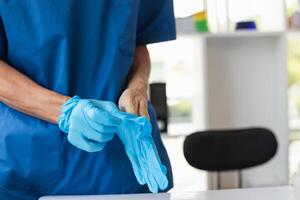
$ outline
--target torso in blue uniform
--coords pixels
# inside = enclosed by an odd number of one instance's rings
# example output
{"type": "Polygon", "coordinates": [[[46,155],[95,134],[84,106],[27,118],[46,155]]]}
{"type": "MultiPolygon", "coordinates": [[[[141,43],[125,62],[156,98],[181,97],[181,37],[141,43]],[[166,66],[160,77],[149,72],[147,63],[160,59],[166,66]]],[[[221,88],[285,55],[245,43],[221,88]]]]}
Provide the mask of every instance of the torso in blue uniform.
{"type": "MultiPolygon", "coordinates": [[[[133,59],[135,46],[175,39],[173,7],[171,0],[24,0],[0,0],[0,58],[42,86],[68,96],[78,95],[82,98],[90,98],[117,102],[119,97],[126,85],[126,81],[133,59]]],[[[109,143],[103,151],[96,153],[87,153],[80,150],[68,143],[66,135],[59,131],[57,126],[16,111],[0,103],[0,199],[29,200],[37,199],[40,195],[63,194],[101,194],[134,193],[148,192],[147,186],[142,186],[138,184],[129,161],[120,140],[116,137],[109,143]]],[[[168,175],[172,187],[172,176],[169,160],[159,134],[153,109],[150,105],[149,110],[151,117],[153,129],[153,134],[162,162],[169,168],[168,175]]]]}

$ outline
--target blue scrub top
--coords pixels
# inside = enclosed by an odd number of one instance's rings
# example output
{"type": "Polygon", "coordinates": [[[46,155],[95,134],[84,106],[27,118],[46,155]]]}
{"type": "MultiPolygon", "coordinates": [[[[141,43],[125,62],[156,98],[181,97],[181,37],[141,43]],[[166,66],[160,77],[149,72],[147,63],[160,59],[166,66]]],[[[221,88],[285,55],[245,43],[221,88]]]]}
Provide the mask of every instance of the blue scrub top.
{"type": "MultiPolygon", "coordinates": [[[[41,0],[7,0],[0,2],[0,58],[44,87],[68,96],[78,95],[82,98],[90,98],[117,102],[119,97],[126,85],[126,80],[133,61],[135,46],[175,39],[175,27],[172,0],[41,0]]],[[[130,163],[125,153],[123,145],[116,136],[103,151],[96,153],[87,153],[76,148],[68,143],[66,135],[61,132],[56,125],[37,119],[12,109],[0,102],[0,199],[29,200],[37,199],[40,195],[63,194],[104,194],[149,192],[147,186],[138,185],[130,163]]],[[[162,162],[169,167],[168,176],[172,188],[172,175],[169,160],[165,149],[161,141],[153,108],[149,106],[153,129],[153,134],[162,162]]]]}

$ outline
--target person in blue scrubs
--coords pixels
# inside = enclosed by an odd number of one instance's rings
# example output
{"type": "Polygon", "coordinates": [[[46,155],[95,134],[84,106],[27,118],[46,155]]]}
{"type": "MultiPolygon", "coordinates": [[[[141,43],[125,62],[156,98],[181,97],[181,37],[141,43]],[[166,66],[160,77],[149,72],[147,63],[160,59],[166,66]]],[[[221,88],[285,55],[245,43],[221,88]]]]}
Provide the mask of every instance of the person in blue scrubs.
{"type": "Polygon", "coordinates": [[[67,135],[60,130],[57,123],[61,110],[61,106],[73,96],[77,95],[85,99],[91,99],[111,101],[117,104],[122,111],[150,118],[152,126],[152,133],[161,161],[168,169],[167,176],[169,180],[169,187],[165,190],[172,188],[172,172],[167,153],[162,143],[153,108],[147,101],[147,91],[150,68],[150,61],[146,45],[151,43],[155,43],[175,39],[176,35],[172,0],[161,0],[157,1],[149,0],[57,0],[45,1],[23,0],[0,1],[0,200],[33,200],[45,195],[54,195],[148,193],[150,189],[145,185],[140,185],[135,178],[130,161],[126,155],[123,145],[118,137],[114,137],[101,152],[89,153],[78,148],[69,143],[67,135]]]}

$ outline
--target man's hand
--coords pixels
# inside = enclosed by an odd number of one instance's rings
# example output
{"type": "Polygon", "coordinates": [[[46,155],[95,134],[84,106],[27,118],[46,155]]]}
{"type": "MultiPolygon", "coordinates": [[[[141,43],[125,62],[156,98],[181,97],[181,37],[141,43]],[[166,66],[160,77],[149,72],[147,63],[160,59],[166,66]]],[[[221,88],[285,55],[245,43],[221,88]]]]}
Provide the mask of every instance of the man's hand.
{"type": "Polygon", "coordinates": [[[133,66],[129,75],[129,78],[127,88],[122,94],[119,100],[119,107],[122,111],[141,116],[145,116],[149,118],[147,102],[148,98],[147,92],[148,86],[148,82],[150,71],[150,59],[148,51],[145,46],[141,46],[136,48],[135,52],[135,56],[133,66]]]}
{"type": "Polygon", "coordinates": [[[58,120],[59,128],[64,132],[68,134],[68,141],[75,146],[80,149],[84,150],[88,152],[94,152],[101,151],[105,146],[107,142],[113,139],[114,135],[118,130],[119,126],[122,122],[122,119],[120,119],[116,116],[120,112],[114,102],[96,100],[90,99],[81,99],[77,96],[75,96],[62,105],[61,110],[61,114],[58,120]]]}
{"type": "Polygon", "coordinates": [[[147,100],[147,91],[146,89],[128,88],[122,94],[119,100],[119,107],[122,111],[137,115],[141,116],[145,116],[149,119],[147,100]]]}

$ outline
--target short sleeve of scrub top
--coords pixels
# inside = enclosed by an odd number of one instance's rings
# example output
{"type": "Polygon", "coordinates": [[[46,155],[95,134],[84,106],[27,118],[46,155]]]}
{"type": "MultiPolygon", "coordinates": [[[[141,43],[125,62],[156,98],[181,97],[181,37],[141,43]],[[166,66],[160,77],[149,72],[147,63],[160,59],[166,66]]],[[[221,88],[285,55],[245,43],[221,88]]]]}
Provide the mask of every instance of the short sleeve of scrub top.
{"type": "Polygon", "coordinates": [[[176,39],[176,33],[174,13],[173,6],[173,0],[162,0],[158,1],[148,0],[144,0],[140,2],[137,32],[137,46],[166,41],[176,39]]]}

